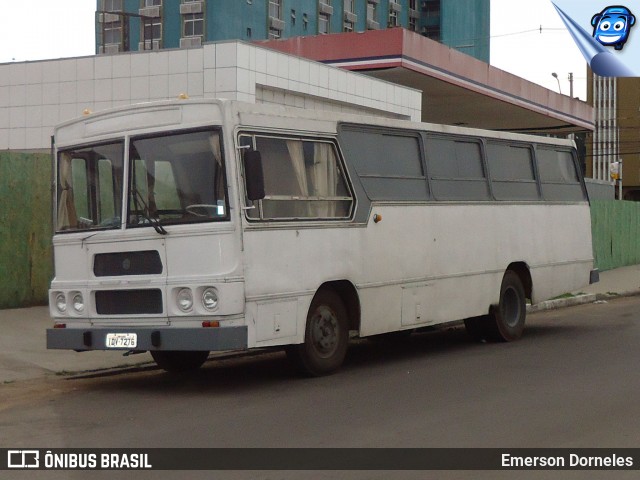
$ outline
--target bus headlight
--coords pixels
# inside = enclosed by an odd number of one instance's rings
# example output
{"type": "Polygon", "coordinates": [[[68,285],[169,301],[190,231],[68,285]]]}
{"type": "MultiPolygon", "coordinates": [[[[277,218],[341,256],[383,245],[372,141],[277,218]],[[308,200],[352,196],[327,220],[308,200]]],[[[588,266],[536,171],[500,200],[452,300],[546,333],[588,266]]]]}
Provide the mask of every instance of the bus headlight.
{"type": "Polygon", "coordinates": [[[76,292],[73,294],[72,301],[72,305],[74,310],[78,313],[82,313],[84,309],[84,303],[82,294],[80,292],[76,292]]]}
{"type": "Polygon", "coordinates": [[[193,296],[191,290],[187,288],[182,288],[177,295],[177,304],[180,310],[184,312],[188,312],[192,310],[193,306],[193,296]]]}
{"type": "Polygon", "coordinates": [[[61,313],[65,313],[67,309],[67,303],[65,294],[60,292],[56,295],[55,300],[55,305],[57,310],[61,313]]]}
{"type": "Polygon", "coordinates": [[[216,309],[218,305],[218,293],[216,289],[212,287],[208,287],[210,288],[205,289],[202,295],[202,304],[207,310],[212,311],[216,309]]]}

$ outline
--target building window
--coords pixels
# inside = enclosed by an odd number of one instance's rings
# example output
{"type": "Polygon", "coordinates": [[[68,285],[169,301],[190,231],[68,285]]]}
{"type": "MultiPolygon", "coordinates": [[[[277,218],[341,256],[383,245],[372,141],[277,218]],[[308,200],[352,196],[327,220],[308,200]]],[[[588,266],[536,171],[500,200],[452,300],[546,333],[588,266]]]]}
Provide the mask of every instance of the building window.
{"type": "Polygon", "coordinates": [[[325,14],[320,13],[322,14],[319,14],[318,23],[318,33],[321,34],[325,34],[329,33],[329,17],[325,14]]]}
{"type": "Polygon", "coordinates": [[[436,17],[440,17],[440,13],[441,9],[440,0],[426,0],[424,3],[424,7],[423,9],[426,14],[426,16],[431,18],[436,17]]]}
{"type": "Polygon", "coordinates": [[[282,0],[269,0],[268,9],[268,23],[269,21],[268,38],[271,39],[277,39],[281,38],[284,28],[285,24],[282,18],[282,0]]]}
{"type": "Polygon", "coordinates": [[[367,4],[367,29],[379,29],[379,24],[377,19],[378,17],[378,0],[369,0],[367,4]]]}
{"type": "Polygon", "coordinates": [[[123,11],[123,0],[102,0],[102,9],[103,11],[112,12],[119,12],[123,11]]]}
{"type": "Polygon", "coordinates": [[[409,17],[408,28],[412,31],[417,32],[418,28],[419,10],[418,12],[418,0],[409,0],[409,17]]]}
{"type": "Polygon", "coordinates": [[[202,13],[195,13],[193,14],[189,14],[183,15],[183,22],[184,26],[183,35],[185,37],[189,37],[204,36],[204,17],[202,13]]]}
{"type": "Polygon", "coordinates": [[[200,46],[204,40],[205,30],[204,9],[205,3],[201,0],[182,0],[180,7],[180,12],[182,16],[182,37],[180,41],[180,48],[186,48],[200,46]]]}
{"type": "Polygon", "coordinates": [[[390,2],[388,25],[389,28],[396,27],[399,25],[398,18],[398,11],[394,8],[392,4],[395,4],[395,2],[390,2]]]}
{"type": "Polygon", "coordinates": [[[142,17],[140,18],[141,26],[140,42],[138,50],[151,50],[161,48],[162,35],[163,29],[161,12],[162,0],[141,0],[141,6],[139,13],[142,17]]]}
{"type": "Polygon", "coordinates": [[[281,10],[282,4],[281,0],[269,0],[269,16],[272,17],[279,19],[281,18],[281,10]]]}
{"type": "Polygon", "coordinates": [[[417,30],[417,19],[414,17],[409,16],[409,30],[416,32],[417,30]]]}
{"type": "Polygon", "coordinates": [[[355,23],[356,17],[354,7],[355,0],[344,0],[344,18],[343,31],[348,32],[353,32],[355,28],[355,23]]]}
{"type": "MultiPolygon", "coordinates": [[[[121,15],[115,15],[103,14],[102,31],[103,39],[102,40],[103,47],[110,45],[123,45],[123,20],[121,15]]],[[[102,12],[123,12],[123,0],[102,0],[102,12]]]]}
{"type": "Polygon", "coordinates": [[[318,34],[325,34],[330,33],[330,22],[331,16],[333,12],[333,8],[331,5],[331,0],[319,0],[318,5],[318,34]]]}
{"type": "Polygon", "coordinates": [[[154,43],[160,48],[159,42],[160,43],[162,39],[162,21],[160,17],[152,19],[144,20],[143,33],[144,49],[149,50],[154,49],[154,43]]]}

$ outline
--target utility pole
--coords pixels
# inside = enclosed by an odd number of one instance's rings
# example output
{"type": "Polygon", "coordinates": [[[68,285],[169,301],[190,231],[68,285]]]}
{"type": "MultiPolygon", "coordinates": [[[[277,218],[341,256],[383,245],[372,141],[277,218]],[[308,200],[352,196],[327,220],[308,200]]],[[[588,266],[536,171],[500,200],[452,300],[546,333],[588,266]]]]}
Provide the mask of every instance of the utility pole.
{"type": "Polygon", "coordinates": [[[573,98],[573,74],[571,71],[568,76],[569,83],[570,87],[570,97],[573,98]]]}

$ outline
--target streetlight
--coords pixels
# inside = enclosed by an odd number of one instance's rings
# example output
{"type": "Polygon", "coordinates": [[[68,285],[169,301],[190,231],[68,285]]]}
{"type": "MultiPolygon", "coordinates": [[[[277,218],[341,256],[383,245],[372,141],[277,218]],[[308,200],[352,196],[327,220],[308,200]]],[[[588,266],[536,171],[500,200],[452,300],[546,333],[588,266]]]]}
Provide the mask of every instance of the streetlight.
{"type": "Polygon", "coordinates": [[[556,79],[558,83],[559,93],[562,94],[561,89],[560,83],[559,81],[558,74],[555,72],[553,72],[552,75],[556,79]]]}

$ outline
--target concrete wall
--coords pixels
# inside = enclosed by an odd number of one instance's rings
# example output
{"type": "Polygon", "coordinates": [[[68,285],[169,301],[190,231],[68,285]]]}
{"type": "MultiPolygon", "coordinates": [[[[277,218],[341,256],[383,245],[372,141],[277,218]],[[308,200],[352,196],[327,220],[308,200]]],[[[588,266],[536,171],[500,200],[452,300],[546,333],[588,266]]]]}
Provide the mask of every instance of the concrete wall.
{"type": "Polygon", "coordinates": [[[340,106],[351,112],[356,111],[391,117],[399,117],[420,121],[421,92],[387,82],[241,42],[223,42],[192,49],[138,52],[47,61],[0,64],[0,150],[48,149],[53,127],[59,123],[80,116],[84,110],[98,111],[134,103],[173,98],[184,92],[192,98],[217,97],[256,102],[256,91],[274,89],[307,99],[311,108],[336,110],[340,106]]]}

